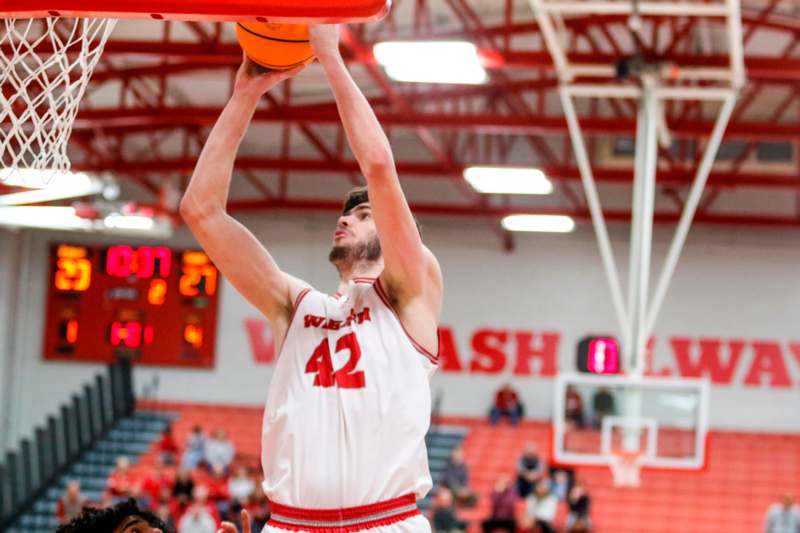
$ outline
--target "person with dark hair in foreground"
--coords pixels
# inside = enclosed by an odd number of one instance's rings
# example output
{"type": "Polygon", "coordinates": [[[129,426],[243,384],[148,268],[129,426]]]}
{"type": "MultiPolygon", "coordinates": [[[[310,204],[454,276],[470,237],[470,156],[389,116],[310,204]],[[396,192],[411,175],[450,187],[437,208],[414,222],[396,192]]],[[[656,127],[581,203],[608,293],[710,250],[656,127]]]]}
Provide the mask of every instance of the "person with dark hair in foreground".
{"type": "MultiPolygon", "coordinates": [[[[173,533],[156,515],[139,508],[135,500],[129,499],[110,507],[102,509],[87,507],[79,515],[68,523],[60,526],[55,533],[97,533],[101,532],[114,533],[173,533]]],[[[250,518],[247,510],[241,510],[242,533],[251,533],[250,518]]],[[[237,533],[237,527],[231,522],[222,522],[217,533],[237,533]]]]}
{"type": "MultiPolygon", "coordinates": [[[[100,532],[117,533],[170,533],[162,521],[150,512],[141,510],[134,499],[128,499],[110,507],[101,509],[89,507],[83,509],[81,513],[67,524],[61,525],[55,533],[96,533],[100,532]]],[[[230,533],[228,529],[224,533],[230,533]]]]}

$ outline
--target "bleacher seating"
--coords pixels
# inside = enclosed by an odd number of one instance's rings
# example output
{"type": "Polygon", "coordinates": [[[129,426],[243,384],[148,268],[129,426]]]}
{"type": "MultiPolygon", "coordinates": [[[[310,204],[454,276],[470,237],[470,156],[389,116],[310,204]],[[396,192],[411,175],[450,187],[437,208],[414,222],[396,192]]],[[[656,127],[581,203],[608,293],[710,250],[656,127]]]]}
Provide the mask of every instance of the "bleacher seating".
{"type": "MultiPolygon", "coordinates": [[[[760,530],[765,511],[781,492],[798,492],[800,485],[800,435],[730,432],[713,432],[710,436],[709,460],[705,469],[698,472],[683,472],[644,469],[640,488],[614,488],[609,470],[604,467],[582,467],[575,470],[592,497],[592,520],[597,533],[652,533],[676,531],[742,533],[760,530]]],[[[473,523],[469,533],[480,532],[479,524],[489,511],[488,496],[498,476],[503,473],[515,475],[517,461],[527,441],[536,441],[544,460],[549,461],[550,426],[545,422],[523,421],[516,429],[503,424],[495,428],[482,419],[447,417],[439,417],[437,435],[429,443],[431,465],[435,479],[453,448],[462,440],[471,475],[471,484],[480,497],[476,508],[458,511],[460,515],[473,523]]],[[[182,444],[193,426],[199,425],[206,429],[223,428],[235,446],[239,460],[257,465],[259,460],[262,408],[255,407],[173,404],[160,404],[158,408],[174,414],[173,431],[177,441],[182,444]]],[[[156,453],[152,448],[140,458],[138,468],[146,468],[155,461],[156,453]]],[[[562,525],[567,510],[560,508],[556,525],[562,525]]]]}
{"type": "Polygon", "coordinates": [[[150,449],[153,443],[172,419],[172,415],[161,412],[139,411],[130,416],[119,420],[110,431],[91,448],[84,452],[78,461],[59,477],[58,482],[33,504],[33,508],[18,518],[16,522],[9,528],[8,533],[52,533],[59,526],[55,514],[57,502],[62,495],[68,482],[74,479],[80,481],[82,494],[90,501],[99,502],[106,487],[108,477],[120,456],[127,456],[132,463],[136,463],[139,455],[150,449]]]}

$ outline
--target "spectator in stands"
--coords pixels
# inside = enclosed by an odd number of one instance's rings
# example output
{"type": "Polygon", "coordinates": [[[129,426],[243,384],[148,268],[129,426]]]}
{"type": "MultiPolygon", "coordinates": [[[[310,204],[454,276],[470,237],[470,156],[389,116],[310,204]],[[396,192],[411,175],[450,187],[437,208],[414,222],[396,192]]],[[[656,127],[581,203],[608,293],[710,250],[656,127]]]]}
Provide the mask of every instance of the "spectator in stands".
{"type": "Polygon", "coordinates": [[[590,503],[590,498],[580,481],[576,481],[570,490],[568,495],[567,502],[569,511],[567,517],[566,527],[569,530],[579,523],[584,523],[587,531],[591,525],[589,517],[590,503]]]}
{"type": "Polygon", "coordinates": [[[270,509],[269,502],[263,490],[262,482],[255,483],[255,489],[245,507],[251,518],[254,531],[261,531],[268,520],[270,516],[270,509]]]}
{"type": "Polygon", "coordinates": [[[594,419],[595,427],[600,427],[604,418],[615,413],[615,401],[613,396],[607,387],[600,387],[593,397],[593,401],[594,419]]]}
{"type": "Polygon", "coordinates": [[[452,492],[445,486],[440,486],[436,491],[432,503],[430,520],[432,525],[433,533],[462,533],[466,531],[468,524],[463,521],[458,519],[456,515],[452,492]]]}
{"type": "Polygon", "coordinates": [[[138,506],[143,509],[152,509],[154,503],[150,496],[150,494],[144,491],[141,483],[135,482],[131,487],[130,493],[130,497],[136,501],[138,506]]]}
{"type": "Polygon", "coordinates": [[[462,447],[456,447],[452,452],[451,456],[443,471],[440,483],[451,491],[457,504],[467,507],[471,507],[475,505],[477,501],[477,497],[469,485],[469,473],[468,468],[464,460],[464,453],[462,447]]]}
{"type": "Polygon", "coordinates": [[[550,480],[546,478],[542,478],[536,485],[534,492],[526,498],[526,527],[535,526],[540,533],[555,533],[554,525],[558,503],[558,497],[550,491],[550,480]]]}
{"type": "Polygon", "coordinates": [[[206,506],[204,504],[192,503],[183,515],[178,524],[178,533],[215,533],[216,529],[216,522],[206,506]]]}
{"type": "Polygon", "coordinates": [[[550,486],[551,492],[557,497],[558,501],[566,501],[570,487],[570,478],[568,472],[561,469],[557,469],[551,473],[550,486]]]}
{"type": "Polygon", "coordinates": [[[188,470],[182,469],[177,472],[172,494],[177,500],[180,505],[187,505],[191,501],[194,488],[194,483],[188,470]]]}
{"type": "Polygon", "coordinates": [[[545,472],[544,463],[539,457],[536,443],[532,442],[527,442],[525,450],[518,463],[517,482],[517,492],[521,498],[525,498],[532,493],[535,486],[543,476],[545,472]]]}
{"type": "Polygon", "coordinates": [[[503,416],[508,417],[512,426],[516,426],[524,413],[524,409],[519,399],[517,392],[507,383],[497,391],[494,404],[490,411],[490,420],[493,425],[497,424],[503,416]]]}
{"type": "Polygon", "coordinates": [[[768,510],[766,517],[764,529],[765,533],[796,533],[800,532],[800,508],[796,504],[794,495],[786,494],[781,497],[780,502],[773,504],[768,510]]]}
{"type": "Polygon", "coordinates": [[[187,440],[186,447],[182,459],[182,468],[191,471],[206,460],[206,438],[205,434],[200,426],[195,426],[192,431],[187,440]]]}
{"type": "Polygon", "coordinates": [[[205,459],[208,463],[212,471],[221,467],[226,473],[234,457],[235,452],[232,442],[226,438],[223,429],[216,429],[211,436],[205,443],[205,459]]]}
{"type": "Polygon", "coordinates": [[[174,478],[169,471],[164,468],[164,463],[162,457],[157,457],[153,467],[142,483],[142,490],[149,496],[154,508],[160,497],[162,487],[166,487],[171,490],[175,482],[174,478]]]}
{"type": "Polygon", "coordinates": [[[59,524],[66,524],[78,516],[87,502],[87,499],[82,495],[79,481],[72,480],[68,482],[65,492],[58,500],[56,508],[56,514],[59,524]]]}
{"type": "Polygon", "coordinates": [[[163,530],[166,533],[167,531],[172,532],[176,530],[176,524],[174,516],[172,511],[168,503],[159,503],[156,507],[156,515],[165,525],[167,529],[163,530]]]}
{"type": "Polygon", "coordinates": [[[167,507],[171,516],[177,521],[180,517],[188,504],[188,503],[182,506],[177,499],[173,497],[172,488],[166,486],[162,486],[157,499],[155,501],[154,506],[157,510],[162,505],[167,507]]]}
{"type": "Polygon", "coordinates": [[[590,530],[589,524],[587,520],[579,519],[572,523],[571,526],[567,526],[566,533],[588,533],[590,530]]]}
{"type": "Polygon", "coordinates": [[[100,532],[129,533],[159,533],[168,531],[164,523],[151,513],[140,509],[133,500],[129,499],[112,506],[103,508],[87,507],[78,516],[68,523],[60,526],[55,533],[96,533],[100,532]]]}
{"type": "Polygon", "coordinates": [[[491,533],[499,529],[505,530],[509,533],[516,533],[517,529],[516,512],[515,506],[518,497],[509,477],[504,475],[499,478],[491,494],[491,513],[488,519],[482,523],[483,533],[491,533]]]}
{"type": "Polygon", "coordinates": [[[179,451],[177,444],[172,433],[172,426],[168,425],[164,431],[161,438],[157,444],[157,449],[159,453],[161,461],[166,465],[175,465],[177,456],[179,451]]]}
{"type": "Polygon", "coordinates": [[[565,403],[565,418],[568,424],[572,427],[582,428],[584,425],[584,410],[582,397],[578,392],[573,385],[569,385],[566,390],[565,403]]]}
{"type": "Polygon", "coordinates": [[[132,496],[137,483],[137,480],[130,468],[130,460],[126,457],[122,456],[117,459],[116,467],[109,476],[107,484],[107,490],[115,504],[132,496]]]}
{"type": "Polygon", "coordinates": [[[220,466],[216,466],[213,471],[211,476],[205,484],[208,490],[208,499],[216,508],[219,516],[226,517],[230,506],[230,495],[228,489],[228,480],[225,470],[220,466]]]}
{"type": "Polygon", "coordinates": [[[255,483],[250,475],[246,466],[240,465],[236,471],[236,475],[229,480],[228,487],[229,494],[232,499],[242,504],[246,503],[255,490],[255,483]]]}

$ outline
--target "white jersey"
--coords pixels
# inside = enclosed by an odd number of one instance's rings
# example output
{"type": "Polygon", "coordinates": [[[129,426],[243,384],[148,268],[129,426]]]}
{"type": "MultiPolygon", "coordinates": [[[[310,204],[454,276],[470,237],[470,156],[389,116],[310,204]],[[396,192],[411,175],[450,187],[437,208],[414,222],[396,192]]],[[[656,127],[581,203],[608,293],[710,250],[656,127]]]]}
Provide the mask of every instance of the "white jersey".
{"type": "Polygon", "coordinates": [[[297,297],[294,310],[269,388],[262,429],[262,460],[265,494],[276,503],[309,509],[333,509],[366,505],[412,493],[421,499],[432,487],[424,438],[430,423],[431,400],[429,380],[436,368],[437,357],[424,349],[408,335],[391,306],[380,281],[370,278],[358,278],[350,281],[347,294],[332,296],[307,288],[297,297]]]}

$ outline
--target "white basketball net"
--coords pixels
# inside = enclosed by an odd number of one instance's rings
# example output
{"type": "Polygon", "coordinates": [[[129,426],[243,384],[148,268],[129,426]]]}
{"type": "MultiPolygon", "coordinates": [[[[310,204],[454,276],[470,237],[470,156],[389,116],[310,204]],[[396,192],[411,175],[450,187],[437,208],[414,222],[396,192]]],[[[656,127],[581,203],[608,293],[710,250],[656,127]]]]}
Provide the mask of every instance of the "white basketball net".
{"type": "Polygon", "coordinates": [[[0,26],[0,181],[20,169],[33,169],[57,172],[67,171],[70,167],[67,151],[67,144],[82,96],[106,42],[116,23],[114,19],[76,19],[51,17],[36,19],[4,19],[0,26]]]}
{"type": "Polygon", "coordinates": [[[612,472],[614,485],[617,487],[636,487],[640,486],[640,473],[644,455],[640,452],[630,452],[619,451],[612,453],[608,462],[612,472]]]}

